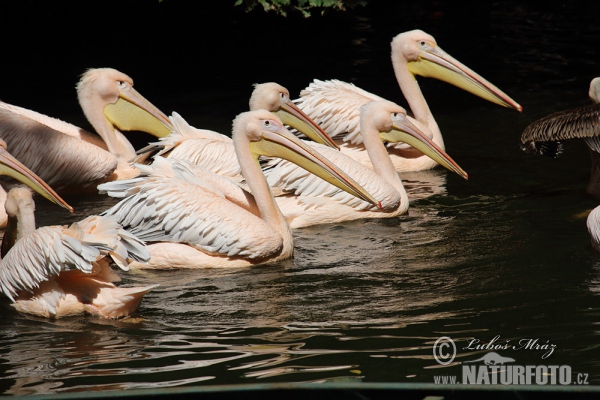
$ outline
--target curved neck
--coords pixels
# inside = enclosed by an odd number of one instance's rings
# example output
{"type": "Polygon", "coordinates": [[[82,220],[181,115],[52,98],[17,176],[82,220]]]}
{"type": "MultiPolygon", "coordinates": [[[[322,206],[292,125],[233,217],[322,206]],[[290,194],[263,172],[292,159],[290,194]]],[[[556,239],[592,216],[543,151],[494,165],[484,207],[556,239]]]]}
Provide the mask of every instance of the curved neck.
{"type": "Polygon", "coordinates": [[[280,234],[283,239],[284,247],[283,252],[293,250],[293,242],[291,229],[281,211],[277,205],[263,173],[257,161],[253,159],[252,155],[248,150],[248,143],[236,141],[234,137],[234,145],[242,173],[253,196],[262,219],[273,229],[280,234]]]}
{"type": "Polygon", "coordinates": [[[104,105],[88,98],[80,98],[80,105],[88,120],[96,132],[106,144],[109,152],[117,157],[120,163],[129,161],[136,157],[135,149],[123,134],[113,126],[104,114],[104,105]]]}
{"type": "Polygon", "coordinates": [[[408,206],[408,198],[407,193],[399,176],[391,160],[388,152],[379,136],[379,132],[375,129],[371,129],[367,127],[361,126],[361,132],[363,136],[363,143],[371,161],[374,171],[397,190],[401,198],[401,207],[408,206]]]}
{"type": "Polygon", "coordinates": [[[444,149],[443,139],[439,128],[424,97],[416,79],[412,73],[406,68],[407,60],[404,59],[398,60],[398,57],[393,57],[392,60],[394,72],[398,83],[403,94],[414,116],[414,118],[426,126],[432,132],[432,140],[439,146],[444,149]]]}
{"type": "Polygon", "coordinates": [[[17,198],[13,193],[9,192],[6,205],[8,215],[7,224],[4,235],[2,239],[0,254],[2,259],[19,239],[35,231],[36,230],[35,213],[35,207],[31,192],[16,189],[19,194],[20,198],[17,198]]]}

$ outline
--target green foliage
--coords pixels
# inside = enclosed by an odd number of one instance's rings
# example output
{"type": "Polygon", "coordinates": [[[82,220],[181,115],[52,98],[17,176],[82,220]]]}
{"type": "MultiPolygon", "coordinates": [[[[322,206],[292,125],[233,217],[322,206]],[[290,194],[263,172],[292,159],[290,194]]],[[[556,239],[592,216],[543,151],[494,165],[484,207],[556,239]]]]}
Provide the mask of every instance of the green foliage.
{"type": "Polygon", "coordinates": [[[246,11],[248,12],[260,6],[266,11],[273,11],[285,17],[289,11],[296,11],[301,12],[304,17],[311,17],[311,11],[320,11],[322,15],[327,10],[332,10],[343,11],[360,6],[365,6],[368,0],[235,0],[235,6],[243,5],[246,11]]]}

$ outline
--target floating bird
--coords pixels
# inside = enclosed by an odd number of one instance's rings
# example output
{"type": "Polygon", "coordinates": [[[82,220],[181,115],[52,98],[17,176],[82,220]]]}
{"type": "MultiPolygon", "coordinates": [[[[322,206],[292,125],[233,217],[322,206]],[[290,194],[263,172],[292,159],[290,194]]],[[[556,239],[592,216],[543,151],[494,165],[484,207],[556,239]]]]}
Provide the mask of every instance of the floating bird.
{"type": "Polygon", "coordinates": [[[383,142],[396,143],[400,141],[410,144],[442,165],[466,179],[467,175],[449,156],[408,120],[405,109],[391,102],[383,100],[369,102],[360,108],[360,128],[363,144],[371,160],[374,169],[370,169],[348,155],[325,146],[315,143],[311,146],[328,159],[380,201],[382,207],[377,207],[354,196],[349,195],[294,164],[281,159],[265,171],[269,185],[280,189],[287,194],[276,197],[277,203],[292,228],[298,228],[319,224],[334,223],[363,218],[387,218],[405,214],[409,206],[408,196],[400,178],[393,165],[383,142]]]}
{"type": "Polygon", "coordinates": [[[19,312],[47,318],[57,318],[86,313],[111,318],[127,317],[138,308],[143,296],[158,285],[142,287],[118,287],[113,283],[121,280],[109,265],[111,261],[124,270],[128,270],[128,264],[132,259],[138,262],[147,262],[150,255],[143,242],[121,228],[114,217],[91,216],[69,226],[47,226],[36,229],[34,213],[35,206],[30,188],[20,186],[9,190],[5,206],[10,219],[2,243],[2,258],[0,262],[0,289],[11,301],[11,306],[19,312]]]}
{"type": "Polygon", "coordinates": [[[575,138],[582,138],[589,148],[592,162],[591,171],[591,176],[586,192],[595,197],[600,199],[600,77],[591,80],[588,95],[595,104],[563,111],[556,112],[533,122],[526,127],[521,136],[521,148],[528,152],[557,158],[563,151],[563,140],[575,138]]]}
{"type": "Polygon", "coordinates": [[[119,71],[108,68],[86,70],[77,85],[78,100],[86,117],[98,134],[91,133],[66,122],[20,107],[0,102],[0,136],[6,143],[10,152],[61,194],[74,193],[79,194],[86,190],[91,192],[95,191],[97,184],[104,181],[129,178],[136,175],[138,171],[130,166],[129,162],[136,156],[134,148],[121,131],[137,130],[146,132],[158,137],[167,136],[173,129],[167,117],[134,89],[132,79],[119,71]]]}
{"type": "Polygon", "coordinates": [[[241,189],[229,179],[183,160],[158,158],[150,165],[139,167],[142,172],[139,177],[127,181],[111,182],[99,185],[98,189],[112,196],[125,198],[101,215],[116,215],[124,228],[148,243],[151,256],[147,268],[163,268],[241,267],[287,259],[293,255],[293,239],[291,230],[275,201],[258,162],[259,157],[281,157],[300,165],[329,182],[373,204],[379,203],[362,188],[322,156],[288,131],[278,117],[264,109],[240,113],[233,121],[232,138],[239,164],[252,195],[246,192],[243,198],[233,198],[241,189]],[[223,184],[216,184],[220,179],[236,189],[233,196],[223,184]],[[204,174],[194,173],[201,170],[204,174]]]}
{"type": "MultiPolygon", "coordinates": [[[[429,136],[441,149],[445,149],[442,135],[417,82],[416,75],[440,79],[502,106],[522,111],[522,107],[495,86],[443,51],[432,36],[420,30],[414,30],[397,35],[391,42],[391,56],[395,75],[401,90],[416,120],[415,125],[429,136]]],[[[372,168],[371,161],[363,145],[359,127],[360,106],[374,100],[383,100],[381,97],[361,89],[352,84],[336,80],[323,81],[315,79],[310,85],[301,92],[300,97],[294,101],[307,115],[317,123],[334,139],[342,137],[337,142],[343,152],[372,168]]],[[[437,163],[417,150],[406,144],[397,144],[387,148],[393,164],[398,172],[423,170],[435,167],[437,163]]]]}
{"type": "MultiPolygon", "coordinates": [[[[238,180],[242,179],[240,169],[231,138],[223,134],[211,130],[197,129],[189,125],[178,113],[174,112],[170,118],[175,129],[170,135],[139,150],[136,162],[145,162],[151,157],[160,156],[185,160],[197,165],[203,166],[218,174],[238,180]]],[[[302,112],[290,99],[289,91],[279,84],[272,82],[255,84],[249,103],[249,110],[264,109],[270,111],[279,117],[282,122],[296,129],[314,141],[332,147],[338,148],[331,138],[315,123],[302,112]]]]}

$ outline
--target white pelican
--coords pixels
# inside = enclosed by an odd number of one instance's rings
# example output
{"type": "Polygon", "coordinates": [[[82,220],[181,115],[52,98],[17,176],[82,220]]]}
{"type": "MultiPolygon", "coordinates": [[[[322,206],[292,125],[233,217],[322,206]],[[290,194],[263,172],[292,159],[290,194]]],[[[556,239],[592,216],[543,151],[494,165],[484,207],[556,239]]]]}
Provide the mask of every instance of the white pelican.
{"type": "Polygon", "coordinates": [[[158,285],[143,287],[118,287],[113,283],[121,280],[110,267],[111,260],[123,270],[127,270],[131,258],[139,262],[146,262],[150,255],[143,242],[121,228],[114,217],[91,216],[69,226],[48,226],[35,229],[34,204],[30,188],[20,186],[10,189],[5,205],[9,218],[9,224],[2,242],[2,258],[0,262],[0,289],[11,301],[11,306],[19,312],[47,318],[57,318],[85,313],[111,318],[127,317],[138,308],[143,296],[158,285]]]}
{"type": "Polygon", "coordinates": [[[124,179],[134,176],[138,172],[128,164],[135,156],[135,149],[121,132],[131,130],[144,131],[159,137],[167,136],[173,128],[167,117],[134,89],[132,79],[119,71],[108,68],[88,69],[82,76],[77,85],[78,100],[85,115],[98,134],[91,133],[69,123],[23,108],[0,102],[0,138],[4,139],[10,152],[60,193],[80,193],[85,190],[94,191],[98,183],[109,180],[124,179]]]}
{"type": "MultiPolygon", "coordinates": [[[[140,166],[141,176],[128,181],[110,182],[97,186],[100,191],[106,191],[109,195],[126,197],[102,215],[117,215],[123,227],[148,243],[151,256],[147,268],[163,268],[239,267],[277,261],[291,257],[293,253],[293,239],[291,230],[275,201],[258,161],[260,156],[285,158],[298,164],[343,189],[374,204],[379,203],[335,166],[289,132],[275,115],[265,110],[256,110],[239,114],[233,121],[232,134],[233,145],[244,177],[252,193],[244,199],[232,201],[229,193],[222,187],[217,188],[216,181],[222,180],[239,189],[231,180],[182,160],[158,158],[149,166],[140,166]],[[194,176],[191,169],[186,170],[186,166],[207,171],[205,176],[194,176]],[[172,166],[170,171],[161,172],[163,163],[172,166]]],[[[138,268],[146,265],[133,263],[138,268]]]]}
{"type": "MultiPolygon", "coordinates": [[[[220,133],[209,130],[197,129],[189,125],[178,113],[174,112],[170,118],[175,129],[170,135],[139,150],[136,162],[144,162],[151,156],[160,156],[185,160],[197,165],[203,166],[214,172],[237,180],[241,179],[241,173],[231,138],[220,133]]],[[[273,82],[255,84],[249,102],[249,110],[265,109],[277,115],[283,123],[296,129],[314,141],[329,146],[338,148],[331,138],[315,123],[302,112],[290,99],[289,91],[285,87],[273,82]]]]}
{"type": "MultiPolygon", "coordinates": [[[[414,30],[399,34],[391,41],[391,56],[395,75],[401,90],[417,122],[415,125],[428,135],[440,148],[445,149],[442,135],[417,82],[416,75],[440,79],[500,105],[522,111],[522,107],[495,86],[443,51],[432,36],[420,30],[414,30]]],[[[351,84],[336,80],[323,81],[315,79],[310,85],[301,92],[300,97],[294,101],[305,113],[317,123],[334,139],[343,135],[343,141],[338,141],[341,151],[372,168],[371,162],[363,145],[359,127],[359,112],[360,106],[370,101],[384,99],[351,84]]],[[[406,144],[398,144],[388,148],[393,165],[398,172],[423,170],[435,167],[437,163],[406,144]]]]}
{"type": "Polygon", "coordinates": [[[410,144],[447,168],[467,179],[467,174],[442,150],[409,121],[403,108],[393,103],[384,100],[369,102],[360,108],[360,128],[363,144],[372,162],[374,171],[345,154],[328,147],[315,143],[311,146],[351,177],[381,202],[381,207],[377,207],[343,192],[295,165],[284,160],[274,163],[275,166],[264,171],[269,185],[280,189],[287,194],[276,197],[277,203],[292,228],[298,228],[318,224],[333,223],[363,218],[386,218],[393,217],[406,213],[409,205],[407,193],[385,147],[383,142],[396,143],[400,141],[410,144]]]}
{"type": "Polygon", "coordinates": [[[526,127],[521,136],[521,146],[523,150],[534,153],[554,157],[558,157],[563,151],[562,141],[574,138],[583,138],[589,149],[592,161],[591,176],[586,192],[595,197],[600,199],[600,77],[591,80],[588,95],[595,104],[587,106],[556,112],[533,122],[526,127]]]}

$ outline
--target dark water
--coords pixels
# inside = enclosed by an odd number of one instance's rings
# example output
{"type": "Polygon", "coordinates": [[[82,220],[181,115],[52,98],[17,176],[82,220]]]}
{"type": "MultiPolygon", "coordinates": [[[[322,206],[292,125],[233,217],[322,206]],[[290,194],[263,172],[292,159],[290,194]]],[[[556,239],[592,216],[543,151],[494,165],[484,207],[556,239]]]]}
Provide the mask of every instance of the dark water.
{"type": "MultiPolygon", "coordinates": [[[[76,8],[23,2],[25,9],[14,10],[14,26],[43,28],[34,39],[22,38],[16,29],[4,52],[16,56],[1,66],[1,99],[86,126],[72,90],[79,74],[87,67],[112,66],[133,76],[139,91],[167,113],[178,111],[195,126],[228,132],[232,117],[246,108],[252,82],[277,81],[296,94],[314,78],[347,80],[403,105],[389,60],[389,43],[394,34],[418,27],[434,35],[442,48],[503,89],[525,108],[522,114],[491,104],[436,80],[419,80],[445,138],[448,153],[470,174],[469,182],[440,170],[403,175],[412,202],[408,215],[386,220],[366,220],[296,230],[294,258],[278,264],[246,269],[187,271],[147,271],[122,274],[123,284],[162,284],[146,296],[135,317],[113,322],[87,316],[47,321],[3,311],[0,321],[0,393],[7,395],[38,394],[217,385],[314,382],[329,383],[434,383],[434,375],[461,375],[461,362],[473,360],[488,352],[465,349],[474,337],[485,344],[498,335],[497,343],[525,343],[553,345],[555,351],[531,348],[498,352],[522,365],[569,365],[575,374],[587,374],[589,383],[600,385],[600,256],[592,251],[585,223],[586,215],[598,202],[585,194],[590,162],[584,143],[571,141],[560,159],[545,159],[520,152],[518,137],[528,123],[551,112],[588,104],[588,82],[600,73],[600,8],[585,2],[399,2],[395,5],[373,1],[369,8],[307,19],[292,15],[285,19],[261,12],[247,13],[230,6],[195,12],[187,2],[169,0],[157,3],[106,3],[83,22],[76,19],[84,14],[76,8]],[[450,336],[459,348],[455,362],[442,368],[433,358],[433,343],[441,336],[450,336]]],[[[66,198],[78,211],[71,217],[40,201],[37,210],[39,225],[71,222],[108,208],[115,200],[100,197],[66,198]]],[[[141,143],[151,138],[130,136],[141,143]]]]}

